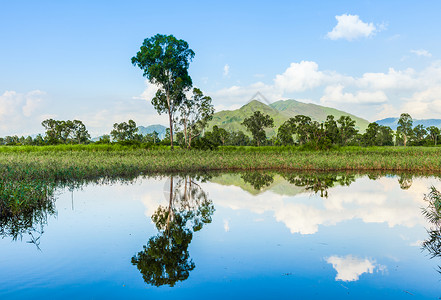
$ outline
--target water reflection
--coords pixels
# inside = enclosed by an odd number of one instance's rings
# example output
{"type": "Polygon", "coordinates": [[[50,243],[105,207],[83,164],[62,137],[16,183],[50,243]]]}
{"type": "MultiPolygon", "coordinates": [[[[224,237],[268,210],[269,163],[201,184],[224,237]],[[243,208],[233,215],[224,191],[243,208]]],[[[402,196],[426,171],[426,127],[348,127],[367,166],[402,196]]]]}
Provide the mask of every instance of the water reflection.
{"type": "Polygon", "coordinates": [[[339,256],[332,256],[327,258],[326,261],[327,263],[332,264],[333,268],[337,271],[337,276],[336,274],[335,280],[339,280],[347,282],[351,281],[355,281],[359,280],[360,275],[367,273],[373,273],[376,268],[383,269],[385,268],[377,266],[373,260],[366,258],[362,259],[351,255],[348,255],[343,257],[339,256]]]}
{"type": "Polygon", "coordinates": [[[321,197],[328,197],[328,189],[333,187],[337,184],[344,186],[348,186],[357,179],[354,174],[323,173],[298,174],[286,173],[282,175],[288,182],[297,186],[304,187],[308,191],[312,191],[317,194],[319,192],[321,197]]]}
{"type": "Polygon", "coordinates": [[[44,227],[47,223],[48,216],[56,213],[55,208],[54,185],[39,181],[26,182],[24,181],[0,181],[0,234],[2,238],[11,237],[13,240],[22,239],[24,235],[29,235],[30,239],[29,243],[35,244],[39,248],[40,238],[44,231],[44,227]]]}
{"type": "Polygon", "coordinates": [[[254,189],[259,191],[263,189],[261,188],[268,187],[273,183],[274,179],[274,175],[270,173],[259,172],[255,171],[257,172],[248,172],[241,174],[241,178],[245,181],[243,182],[250,184],[254,189]]]}
{"type": "MultiPolygon", "coordinates": [[[[431,226],[427,231],[429,236],[422,244],[423,249],[429,252],[431,258],[437,257],[441,257],[441,194],[436,188],[432,186],[429,194],[425,195],[424,199],[427,203],[427,207],[423,209],[423,214],[428,221],[430,222],[431,226]]],[[[439,271],[441,274],[441,266],[439,266],[439,271]]]]}
{"type": "Polygon", "coordinates": [[[170,177],[169,184],[169,190],[165,193],[168,197],[168,206],[164,206],[160,205],[152,216],[152,219],[159,233],[155,236],[151,237],[148,242],[138,254],[132,257],[132,264],[137,266],[142,275],[145,282],[155,286],[168,285],[172,287],[179,281],[184,281],[189,277],[189,273],[196,267],[190,256],[188,249],[193,237],[193,233],[202,229],[204,225],[212,221],[211,217],[214,212],[214,207],[207,195],[193,177],[186,176],[182,178],[170,177]]]}

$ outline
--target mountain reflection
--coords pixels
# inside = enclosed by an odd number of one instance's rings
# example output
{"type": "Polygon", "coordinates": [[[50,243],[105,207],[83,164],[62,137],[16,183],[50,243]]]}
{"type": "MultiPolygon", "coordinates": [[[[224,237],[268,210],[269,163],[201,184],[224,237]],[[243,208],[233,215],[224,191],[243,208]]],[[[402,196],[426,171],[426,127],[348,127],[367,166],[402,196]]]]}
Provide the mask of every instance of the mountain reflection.
{"type": "Polygon", "coordinates": [[[289,174],[287,173],[282,175],[288,182],[297,186],[304,187],[306,191],[311,191],[317,194],[320,193],[320,197],[328,197],[328,189],[333,187],[337,184],[344,186],[348,186],[357,179],[353,173],[348,175],[344,174],[325,173],[297,174],[289,174]]]}
{"type": "Polygon", "coordinates": [[[148,242],[139,253],[132,257],[131,263],[136,266],[142,275],[145,282],[151,285],[157,286],[168,285],[172,287],[179,281],[184,281],[189,277],[189,273],[196,267],[190,256],[188,249],[193,237],[193,233],[202,229],[204,225],[212,221],[211,217],[214,211],[214,207],[207,194],[195,180],[196,179],[189,176],[181,178],[176,178],[170,177],[169,188],[165,193],[169,201],[168,206],[159,206],[152,216],[152,221],[154,222],[159,233],[155,236],[151,237],[148,242]]]}
{"type": "MultiPolygon", "coordinates": [[[[432,225],[427,231],[429,236],[422,244],[423,249],[429,252],[431,258],[437,257],[441,257],[441,194],[436,188],[432,186],[429,194],[425,195],[424,199],[427,203],[427,208],[423,209],[423,214],[426,218],[432,225]]],[[[439,271],[441,274],[441,266],[439,266],[439,271]]]]}
{"type": "Polygon", "coordinates": [[[43,228],[47,223],[47,219],[49,215],[55,214],[55,199],[54,194],[55,186],[41,181],[0,181],[0,234],[2,238],[11,237],[13,240],[22,239],[23,235],[28,234],[31,238],[30,243],[34,243],[38,249],[39,244],[39,240],[43,232],[43,228]]]}
{"type": "MultiPolygon", "coordinates": [[[[333,187],[337,184],[344,186],[348,186],[355,181],[356,177],[354,174],[323,173],[322,173],[279,173],[288,183],[298,187],[302,187],[307,191],[311,191],[323,197],[328,197],[328,189],[333,187]]],[[[251,172],[241,173],[240,177],[245,183],[250,185],[257,191],[262,191],[262,189],[270,187],[274,182],[274,174],[272,173],[255,171],[251,172]]]]}
{"type": "Polygon", "coordinates": [[[274,175],[269,173],[255,172],[249,172],[241,174],[241,178],[245,181],[243,182],[250,184],[255,190],[259,190],[259,192],[262,188],[270,186],[273,183],[274,179],[274,175]]]}

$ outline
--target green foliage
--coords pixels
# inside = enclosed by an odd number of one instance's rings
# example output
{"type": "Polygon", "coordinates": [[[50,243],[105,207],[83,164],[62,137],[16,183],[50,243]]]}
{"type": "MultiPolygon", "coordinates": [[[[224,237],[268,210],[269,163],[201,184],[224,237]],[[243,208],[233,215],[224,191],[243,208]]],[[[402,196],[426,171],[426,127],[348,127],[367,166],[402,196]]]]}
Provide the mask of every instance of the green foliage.
{"type": "Polygon", "coordinates": [[[362,136],[362,144],[365,146],[392,146],[393,144],[393,132],[391,128],[386,126],[378,125],[378,124],[374,122],[375,123],[370,123],[366,131],[362,136]]]}
{"type": "Polygon", "coordinates": [[[135,122],[132,120],[127,121],[129,122],[116,123],[113,125],[113,129],[110,134],[111,134],[113,140],[119,142],[127,142],[134,141],[137,137],[136,132],[137,134],[138,129],[135,122]]]}
{"type": "Polygon", "coordinates": [[[412,136],[413,133],[412,126],[413,123],[412,118],[408,113],[401,113],[399,121],[398,119],[397,135],[401,137],[402,137],[404,146],[406,146],[408,141],[412,136]]]}
{"type": "Polygon", "coordinates": [[[140,49],[137,53],[131,60],[132,64],[139,67],[143,72],[143,76],[147,78],[149,82],[158,86],[159,88],[155,96],[152,100],[152,104],[159,113],[168,113],[171,133],[171,146],[173,149],[173,124],[174,114],[185,98],[184,92],[188,90],[192,85],[192,80],[188,73],[189,64],[195,54],[186,41],[177,39],[172,35],[164,35],[158,34],[150,38],[145,39],[140,49]]]}
{"type": "Polygon", "coordinates": [[[212,99],[208,96],[204,96],[200,89],[194,88],[192,97],[190,98],[185,97],[184,102],[178,107],[179,115],[177,119],[176,117],[176,122],[183,127],[183,142],[179,143],[185,147],[183,148],[190,148],[192,139],[199,136],[203,130],[206,126],[208,121],[211,119],[214,112],[214,108],[212,104],[212,99]]]}
{"type": "Polygon", "coordinates": [[[46,129],[46,143],[53,145],[62,143],[65,144],[71,143],[82,144],[89,142],[90,136],[84,124],[79,120],[70,120],[64,121],[49,119],[47,119],[42,122],[42,126],[46,129]]]}
{"type": "MultiPolygon", "coordinates": [[[[428,235],[427,239],[423,241],[422,245],[422,249],[428,251],[431,258],[437,257],[441,257],[441,194],[436,188],[432,186],[430,190],[429,194],[425,195],[424,199],[427,203],[427,207],[423,209],[423,214],[427,220],[431,223],[431,227],[427,231],[428,235]]],[[[441,272],[441,266],[439,266],[438,272],[441,272]]]]}
{"type": "Polygon", "coordinates": [[[266,135],[264,129],[268,127],[274,127],[274,120],[268,115],[263,115],[260,111],[256,111],[253,115],[245,119],[242,123],[246,128],[250,131],[253,137],[253,142],[259,146],[264,143],[266,139],[266,135]]]}
{"type": "Polygon", "coordinates": [[[271,174],[259,172],[248,172],[242,174],[241,177],[244,181],[245,182],[251,184],[255,190],[261,190],[262,188],[270,186],[273,182],[275,177],[271,174]]]}

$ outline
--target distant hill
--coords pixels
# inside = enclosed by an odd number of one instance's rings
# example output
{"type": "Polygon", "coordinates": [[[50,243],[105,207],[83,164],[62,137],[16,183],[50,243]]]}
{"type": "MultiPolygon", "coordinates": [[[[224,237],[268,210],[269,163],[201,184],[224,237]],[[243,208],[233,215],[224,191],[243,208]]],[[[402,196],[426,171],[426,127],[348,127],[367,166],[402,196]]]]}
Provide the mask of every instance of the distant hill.
{"type": "MultiPolygon", "coordinates": [[[[422,125],[425,127],[435,126],[436,127],[441,127],[441,119],[413,119],[413,126],[422,125]]],[[[377,124],[390,127],[391,129],[395,130],[397,129],[398,123],[399,118],[385,118],[374,122],[378,123],[377,124]]]]}
{"type": "Polygon", "coordinates": [[[138,126],[138,131],[139,133],[144,135],[152,133],[155,131],[158,133],[160,139],[162,139],[165,137],[166,129],[169,128],[162,125],[157,124],[155,125],[151,125],[146,127],[142,126],[138,126]]]}
{"type": "Polygon", "coordinates": [[[323,123],[328,115],[332,115],[337,119],[343,116],[349,116],[356,121],[356,127],[361,133],[365,131],[369,123],[367,120],[355,116],[346,112],[331,108],[309,103],[304,103],[294,100],[282,100],[267,105],[256,100],[254,100],[236,110],[229,111],[229,110],[217,112],[213,115],[213,119],[208,123],[208,130],[211,130],[212,127],[216,125],[229,131],[236,131],[240,130],[247,134],[245,127],[241,124],[245,118],[251,115],[256,111],[260,111],[264,114],[270,115],[274,120],[274,128],[267,130],[268,137],[276,134],[278,127],[284,123],[288,119],[297,115],[303,115],[311,117],[311,119],[323,123]]]}
{"type": "MultiPolygon", "coordinates": [[[[166,129],[169,128],[162,125],[157,124],[155,125],[150,125],[146,127],[142,126],[138,126],[138,133],[145,135],[151,133],[152,133],[155,131],[157,132],[160,139],[162,139],[165,137],[166,129]]],[[[98,141],[103,136],[100,136],[90,139],[94,142],[98,141]]]]}

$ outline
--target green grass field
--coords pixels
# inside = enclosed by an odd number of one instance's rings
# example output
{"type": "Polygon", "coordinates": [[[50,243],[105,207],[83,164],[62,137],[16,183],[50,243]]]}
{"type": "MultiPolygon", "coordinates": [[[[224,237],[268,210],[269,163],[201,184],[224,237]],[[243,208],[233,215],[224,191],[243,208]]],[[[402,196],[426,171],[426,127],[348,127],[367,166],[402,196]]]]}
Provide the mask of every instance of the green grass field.
{"type": "Polygon", "coordinates": [[[166,147],[150,149],[139,147],[112,145],[61,145],[38,147],[32,146],[0,147],[0,175],[3,180],[31,180],[36,179],[63,182],[71,182],[80,180],[107,179],[122,177],[135,177],[142,174],[148,174],[178,172],[191,172],[217,170],[302,170],[327,171],[348,170],[361,171],[378,170],[396,172],[407,171],[441,173],[441,148],[435,147],[374,147],[370,148],[358,147],[350,147],[338,148],[328,151],[311,151],[302,149],[298,147],[222,147],[215,151],[205,151],[176,149],[172,152],[166,147]]]}

